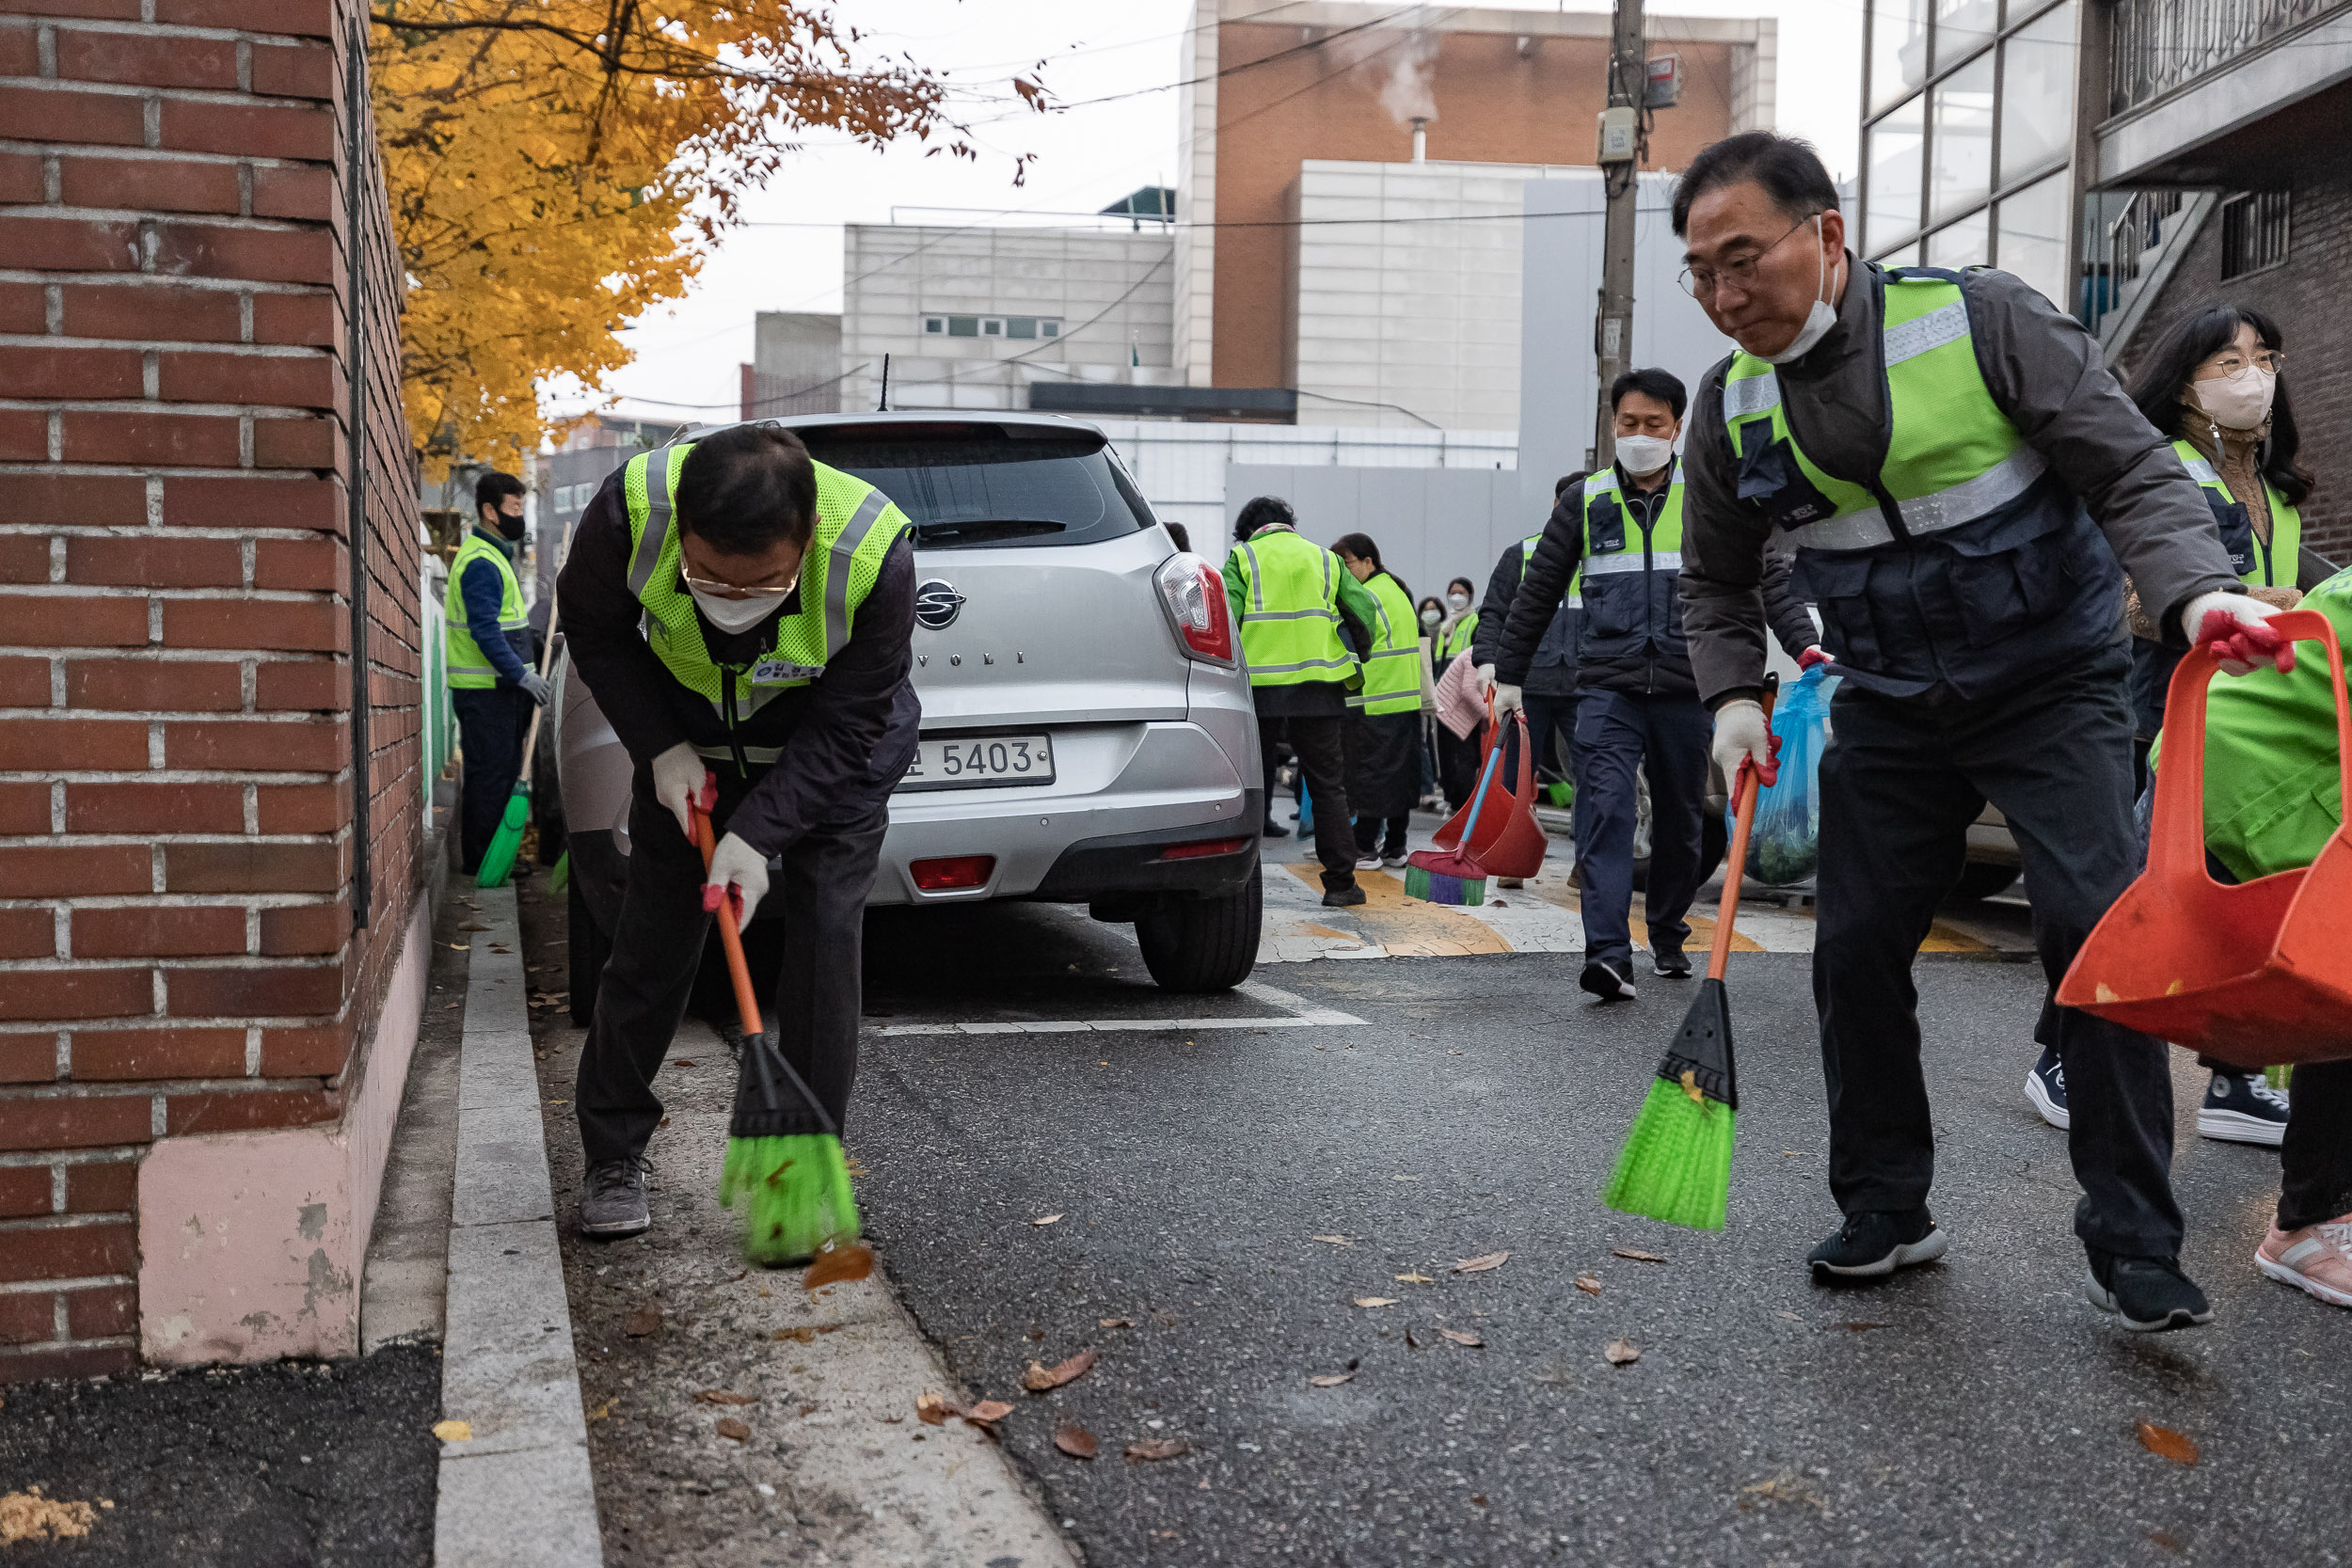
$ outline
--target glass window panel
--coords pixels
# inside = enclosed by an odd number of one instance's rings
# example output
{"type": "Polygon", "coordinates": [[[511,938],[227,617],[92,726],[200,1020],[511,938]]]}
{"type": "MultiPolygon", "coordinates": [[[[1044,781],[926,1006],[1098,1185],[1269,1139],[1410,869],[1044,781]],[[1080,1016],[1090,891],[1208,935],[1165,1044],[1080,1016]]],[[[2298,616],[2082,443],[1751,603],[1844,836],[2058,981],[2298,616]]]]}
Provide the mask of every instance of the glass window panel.
{"type": "Polygon", "coordinates": [[[1986,263],[1989,254],[1989,213],[1980,211],[1932,232],[1926,242],[1927,264],[1933,267],[1955,269],[1986,263]]]}
{"type": "Polygon", "coordinates": [[[2006,183],[2066,153],[2072,142],[2075,56],[2076,6],[2070,0],[2012,36],[2003,46],[2003,105],[1999,161],[2000,180],[2006,183]]]}
{"type": "Polygon", "coordinates": [[[1937,0],[1932,69],[1940,72],[1960,62],[1991,41],[1998,28],[1997,0],[1937,0]]]}
{"type": "Polygon", "coordinates": [[[1926,72],[1927,31],[1927,0],[1873,0],[1872,46],[1870,65],[1870,113],[1887,108],[1924,83],[1926,72]]]}
{"type": "Polygon", "coordinates": [[[1037,336],[1037,321],[1033,318],[1014,317],[1007,319],[1006,325],[1008,338],[1029,340],[1037,336]]]}
{"type": "Polygon", "coordinates": [[[945,317],[931,316],[924,319],[924,329],[927,334],[944,334],[946,329],[945,317]]]}
{"type": "Polygon", "coordinates": [[[1864,226],[1866,245],[1876,251],[1918,230],[1920,219],[1922,145],[1922,101],[1915,99],[1881,119],[1868,133],[1869,182],[1864,226]]]}
{"type": "Polygon", "coordinates": [[[2066,275],[2066,242],[2069,220],[2069,175],[2064,171],[2040,182],[2000,202],[1997,214],[1997,265],[2045,293],[2061,310],[2073,310],[2066,275]]]}
{"type": "Polygon", "coordinates": [[[1060,322],[1053,320],[1047,320],[1040,322],[1040,329],[1041,337],[1052,338],[1059,335],[1060,322]]]}
{"type": "Polygon", "coordinates": [[[979,335],[978,318],[972,316],[949,316],[947,332],[949,336],[971,338],[979,335]]]}
{"type": "Polygon", "coordinates": [[[1962,70],[1932,90],[1932,169],[1931,179],[1931,205],[1933,217],[1945,216],[1983,198],[1991,187],[1992,112],[1994,62],[1989,55],[1962,70]]]}
{"type": "Polygon", "coordinates": [[[1003,335],[1004,324],[1002,320],[997,318],[987,318],[982,321],[982,331],[984,336],[996,337],[1003,335]]]}

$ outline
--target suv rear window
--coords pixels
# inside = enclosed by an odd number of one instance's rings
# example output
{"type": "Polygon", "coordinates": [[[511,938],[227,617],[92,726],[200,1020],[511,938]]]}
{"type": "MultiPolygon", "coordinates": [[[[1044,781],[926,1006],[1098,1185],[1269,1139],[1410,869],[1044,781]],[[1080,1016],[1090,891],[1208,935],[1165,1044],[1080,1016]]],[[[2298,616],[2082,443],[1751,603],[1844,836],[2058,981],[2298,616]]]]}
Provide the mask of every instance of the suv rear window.
{"type": "Polygon", "coordinates": [[[916,524],[918,547],[928,549],[1078,545],[1120,537],[1153,526],[1149,507],[1111,459],[1103,437],[1082,432],[961,423],[823,426],[796,430],[816,459],[874,484],[916,524]]]}

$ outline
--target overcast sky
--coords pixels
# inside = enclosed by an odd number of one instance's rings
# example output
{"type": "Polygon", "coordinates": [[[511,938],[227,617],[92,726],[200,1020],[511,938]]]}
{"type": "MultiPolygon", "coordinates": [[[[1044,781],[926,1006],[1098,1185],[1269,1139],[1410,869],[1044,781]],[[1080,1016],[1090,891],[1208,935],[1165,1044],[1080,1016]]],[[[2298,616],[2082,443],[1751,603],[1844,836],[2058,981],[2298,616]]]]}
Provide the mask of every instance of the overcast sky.
{"type": "MultiPolygon", "coordinates": [[[[864,32],[870,50],[904,54],[948,75],[982,157],[976,166],[905,144],[880,154],[838,138],[814,138],[745,209],[756,225],[731,233],[685,299],[644,316],[627,334],[637,359],[611,380],[624,413],[682,420],[722,418],[737,408],[739,364],[751,357],[754,313],[762,309],[838,310],[841,303],[844,222],[1045,222],[1037,214],[1094,212],[1141,185],[1175,182],[1181,39],[1191,6],[1182,0],[848,0],[836,12],[864,32]],[[1065,102],[1133,94],[1048,116],[1006,103],[1008,74],[1042,59],[1050,89],[1065,102]],[[1038,154],[1022,187],[1011,184],[1013,158],[1022,151],[1038,154]]],[[[1776,16],[1779,20],[1778,128],[1812,139],[1841,180],[1856,167],[1862,0],[1660,0],[1656,12],[1697,16],[1776,16]]],[[[586,398],[554,395],[553,405],[565,413],[594,405],[586,398]]]]}

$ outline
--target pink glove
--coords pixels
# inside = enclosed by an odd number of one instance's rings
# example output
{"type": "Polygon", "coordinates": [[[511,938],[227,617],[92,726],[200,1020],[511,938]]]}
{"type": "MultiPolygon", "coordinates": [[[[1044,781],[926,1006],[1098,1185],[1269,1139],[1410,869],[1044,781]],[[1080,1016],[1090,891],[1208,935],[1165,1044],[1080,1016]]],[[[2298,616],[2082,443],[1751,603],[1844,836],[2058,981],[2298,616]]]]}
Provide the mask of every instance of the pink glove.
{"type": "Polygon", "coordinates": [[[2223,591],[2198,595],[2184,609],[2184,626],[2194,626],[2193,642],[2214,655],[2226,673],[2243,675],[2261,666],[2274,668],[2283,673],[2293,671],[2295,660],[2292,641],[2266,623],[2278,611],[2249,595],[2223,591]]]}
{"type": "Polygon", "coordinates": [[[1809,670],[1818,666],[1836,663],[1835,657],[1818,643],[1807,647],[1798,657],[1796,661],[1801,671],[1809,670]]]}

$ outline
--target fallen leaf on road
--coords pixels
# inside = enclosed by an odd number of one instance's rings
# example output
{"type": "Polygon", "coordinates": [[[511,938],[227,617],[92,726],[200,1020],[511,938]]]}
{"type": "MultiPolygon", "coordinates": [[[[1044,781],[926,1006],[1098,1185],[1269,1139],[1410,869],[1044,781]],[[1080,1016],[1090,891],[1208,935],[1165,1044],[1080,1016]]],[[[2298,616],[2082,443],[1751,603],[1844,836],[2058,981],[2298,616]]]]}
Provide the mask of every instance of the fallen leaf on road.
{"type": "Polygon", "coordinates": [[[817,1336],[836,1333],[842,1325],[838,1324],[804,1325],[778,1330],[771,1338],[777,1341],[812,1342],[817,1336]]]}
{"type": "Polygon", "coordinates": [[[1629,1339],[1619,1338],[1610,1342],[1605,1348],[1604,1355],[1612,1365],[1622,1366],[1633,1363],[1639,1359],[1641,1352],[1629,1339]]]}
{"type": "Polygon", "coordinates": [[[1035,1227],[1041,1227],[1053,1225],[1065,1217],[1063,1213],[1057,1212],[1034,1219],[1030,1223],[1035,1227]]]}
{"type": "Polygon", "coordinates": [[[1452,1272],[1461,1274],[1486,1272],[1502,1266],[1512,1254],[1506,1250],[1457,1261],[1452,1272]]]}
{"type": "Polygon", "coordinates": [[[1669,1261],[1666,1258],[1645,1251],[1628,1248],[1613,1249],[1613,1256],[1622,1259],[1647,1263],[1663,1264],[1669,1261]]]}
{"type": "Polygon", "coordinates": [[[1487,1498],[1484,1494],[1472,1496],[1470,1500],[1471,1504],[1482,1508],[1487,1506],[1487,1498]]]}
{"type": "Polygon", "coordinates": [[[1340,1386],[1351,1381],[1358,1375],[1357,1370],[1352,1370],[1340,1373],[1316,1375],[1310,1378],[1311,1385],[1319,1387],[1330,1387],[1340,1386]]]}
{"type": "MultiPolygon", "coordinates": [[[[96,1511],[86,1501],[45,1498],[37,1485],[24,1491],[0,1495],[0,1547],[28,1541],[36,1542],[87,1537],[96,1520],[96,1511]]],[[[113,1503],[102,1500],[102,1505],[110,1509],[113,1503]]]]}
{"type": "Polygon", "coordinates": [[[2157,1426],[2144,1420],[2137,1423],[2137,1434],[2141,1443],[2148,1450],[2179,1465],[2193,1467],[2199,1464],[2201,1456],[2199,1446],[2193,1439],[2179,1432],[2157,1426]]]}
{"type": "Polygon", "coordinates": [[[1889,1323],[1871,1322],[1848,1322],[1837,1324],[1840,1328],[1858,1333],[1893,1326],[1889,1323]]]}
{"type": "MultiPolygon", "coordinates": [[[[1742,1487],[1741,1491],[1768,1502],[1790,1501],[1806,1503],[1818,1508],[1825,1508],[1825,1500],[1810,1482],[1793,1470],[1785,1470],[1774,1477],[1742,1487]]],[[[1743,1510],[1750,1505],[1742,1503],[1743,1510]]]]}
{"type": "Polygon", "coordinates": [[[723,1389],[707,1389],[696,1392],[694,1398],[699,1402],[718,1405],[740,1406],[758,1402],[757,1397],[723,1389]]]}
{"type": "Polygon", "coordinates": [[[671,1067],[682,1069],[693,1069],[699,1065],[694,1059],[678,1059],[669,1063],[671,1067]]]}
{"type": "Polygon", "coordinates": [[[456,929],[462,932],[473,932],[488,930],[492,928],[489,925],[478,922],[460,924],[456,929]]]}
{"type": "Polygon", "coordinates": [[[752,1431],[745,1422],[732,1418],[722,1418],[714,1424],[718,1436],[740,1443],[748,1441],[752,1431]]]}
{"type": "Polygon", "coordinates": [[[1577,1289],[1589,1294],[1597,1295],[1602,1292],[1602,1286],[1598,1277],[1588,1274],[1577,1275],[1574,1282],[1577,1289]]]}
{"type": "Polygon", "coordinates": [[[1064,1421],[1057,1425],[1053,1434],[1053,1440],[1057,1448],[1072,1457],[1082,1460],[1091,1460],[1098,1456],[1099,1447],[1097,1437],[1087,1429],[1073,1422],[1064,1421]]]}
{"type": "Polygon", "coordinates": [[[818,1253],[804,1274],[802,1282],[804,1290],[812,1292],[825,1285],[867,1278],[873,1271],[873,1256],[870,1248],[862,1243],[853,1243],[847,1245],[830,1246],[818,1253]]]}
{"type": "Polygon", "coordinates": [[[443,1441],[452,1442],[471,1440],[471,1430],[469,1421],[459,1419],[446,1419],[435,1424],[432,1430],[435,1436],[443,1441]]]}
{"type": "Polygon", "coordinates": [[[951,1416],[961,1415],[961,1408],[935,1392],[926,1391],[917,1398],[916,1412],[919,1420],[928,1425],[940,1426],[951,1416]]]}
{"type": "Polygon", "coordinates": [[[469,949],[469,943],[460,942],[451,942],[446,945],[452,949],[461,951],[466,951],[469,949]]]}
{"type": "Polygon", "coordinates": [[[1776,1316],[1793,1322],[1804,1322],[1799,1314],[1783,1310],[1776,1312],[1776,1316]]]}
{"type": "Polygon", "coordinates": [[[1439,1333],[1446,1338],[1455,1343],[1470,1348],[1483,1348],[1484,1344],[1483,1338],[1473,1332],[1439,1327],[1439,1333]]]}
{"type": "Polygon", "coordinates": [[[1417,1181],[1420,1178],[1416,1175],[1398,1174],[1391,1177],[1394,1180],[1406,1182],[1417,1181]]]}
{"type": "Polygon", "coordinates": [[[1099,1352],[1089,1346],[1071,1357],[1050,1368],[1036,1361],[1030,1361],[1021,1379],[1023,1387],[1032,1392],[1040,1393],[1062,1386],[1082,1375],[1094,1366],[1099,1357],[1099,1352]]]}
{"type": "Polygon", "coordinates": [[[1412,1283],[1435,1283],[1434,1277],[1422,1275],[1417,1272],[1391,1276],[1398,1282],[1412,1283]]]}
{"type": "Polygon", "coordinates": [[[610,1417],[617,1404],[617,1398],[609,1398],[599,1405],[586,1413],[586,1420],[592,1423],[600,1421],[610,1417]]]}
{"type": "Polygon", "coordinates": [[[1421,1347],[1422,1342],[1415,1336],[1409,1325],[1405,1332],[1405,1341],[1408,1349],[1417,1350],[1421,1347]]]}
{"type": "Polygon", "coordinates": [[[1356,1307],[1365,1308],[1378,1308],[1398,1304],[1398,1298],[1366,1297],[1354,1298],[1353,1303],[1356,1307]]]}
{"type": "Polygon", "coordinates": [[[1127,1445],[1123,1450],[1124,1457],[1131,1462],[1153,1462],[1175,1458],[1189,1451],[1189,1444],[1181,1438],[1154,1438],[1139,1440],[1127,1445]]]}
{"type": "Polygon", "coordinates": [[[657,1305],[645,1304],[632,1310],[624,1323],[624,1332],[630,1337],[646,1337],[659,1331],[662,1324],[662,1312],[657,1305]]]}
{"type": "Polygon", "coordinates": [[[1132,1328],[1136,1326],[1135,1320],[1127,1318],[1103,1318],[1098,1321],[1098,1326],[1108,1328],[1132,1328]]]}
{"type": "Polygon", "coordinates": [[[1327,1243],[1346,1247],[1352,1247],[1355,1242],[1343,1235],[1314,1235],[1310,1239],[1327,1243]]]}
{"type": "Polygon", "coordinates": [[[988,1425],[999,1420],[1013,1411],[1013,1405],[1003,1402],[991,1400],[982,1400],[969,1409],[961,1413],[965,1420],[974,1424],[988,1425]]]}

